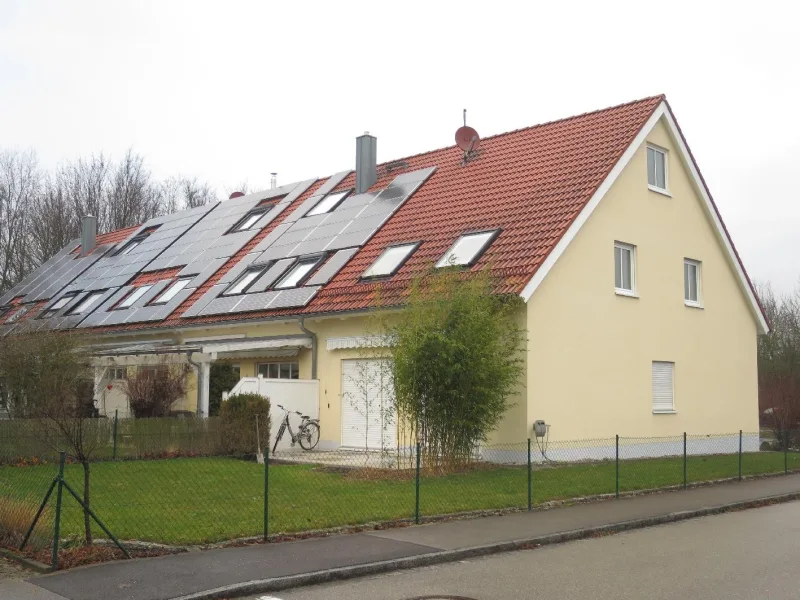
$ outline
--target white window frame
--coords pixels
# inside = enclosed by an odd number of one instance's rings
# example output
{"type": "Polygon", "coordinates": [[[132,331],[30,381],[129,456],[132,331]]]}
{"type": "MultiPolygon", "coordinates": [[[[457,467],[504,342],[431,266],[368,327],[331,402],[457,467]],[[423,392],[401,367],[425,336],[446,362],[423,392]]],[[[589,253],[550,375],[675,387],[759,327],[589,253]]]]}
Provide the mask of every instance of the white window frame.
{"type": "Polygon", "coordinates": [[[678,411],[675,410],[675,363],[671,361],[652,361],[651,366],[651,405],[653,414],[674,414],[678,411]],[[671,402],[669,406],[662,402],[656,403],[653,375],[656,367],[656,365],[663,366],[669,365],[671,378],[671,402]]]}
{"type": "Polygon", "coordinates": [[[300,287],[310,278],[323,258],[322,256],[311,256],[313,257],[300,258],[296,260],[284,275],[274,284],[273,289],[277,290],[286,289],[292,289],[300,287]],[[297,273],[301,271],[300,276],[296,277],[297,273]],[[304,271],[305,267],[309,267],[304,271]]]}
{"type": "Polygon", "coordinates": [[[649,156],[649,151],[652,151],[663,156],[664,170],[664,187],[662,188],[657,185],[657,175],[656,178],[656,182],[651,185],[649,178],[649,161],[646,156],[648,189],[655,192],[668,196],[672,196],[669,192],[669,152],[664,148],[651,144],[647,144],[647,153],[649,156]]]}
{"type": "Polygon", "coordinates": [[[614,285],[616,294],[631,297],[638,297],[637,278],[637,250],[635,245],[618,241],[614,241],[615,256],[617,248],[618,249],[630,252],[630,263],[631,271],[630,275],[631,289],[622,288],[617,286],[616,277],[616,255],[614,258],[614,285]]]}
{"type": "Polygon", "coordinates": [[[702,262],[692,259],[684,258],[684,301],[686,306],[697,308],[703,308],[702,283],[702,262]],[[692,300],[687,297],[686,280],[686,271],[689,266],[695,267],[695,281],[697,300],[692,300]]]}
{"type": "Polygon", "coordinates": [[[274,380],[295,380],[300,379],[299,374],[299,361],[275,361],[271,362],[257,363],[255,371],[257,377],[274,380]],[[289,378],[280,378],[281,365],[289,365],[289,378]],[[269,377],[269,365],[275,365],[278,371],[278,377],[269,377]],[[260,374],[260,370],[262,366],[267,366],[267,376],[260,374]],[[297,377],[292,377],[292,374],[297,374],[297,377]]]}
{"type": "Polygon", "coordinates": [[[268,209],[265,207],[257,207],[245,214],[233,227],[228,233],[236,233],[251,230],[266,213],[268,209]]]}

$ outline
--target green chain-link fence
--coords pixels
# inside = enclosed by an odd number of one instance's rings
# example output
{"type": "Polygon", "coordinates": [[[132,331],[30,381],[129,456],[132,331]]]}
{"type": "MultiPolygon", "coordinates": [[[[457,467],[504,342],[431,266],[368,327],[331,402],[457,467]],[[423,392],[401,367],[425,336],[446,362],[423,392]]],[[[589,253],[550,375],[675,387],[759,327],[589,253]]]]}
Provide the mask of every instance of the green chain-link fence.
{"type": "MultiPolygon", "coordinates": [[[[715,435],[683,435],[671,437],[620,437],[556,442],[538,438],[516,444],[482,445],[469,457],[448,461],[426,455],[425,448],[394,448],[383,451],[343,450],[305,452],[299,448],[273,453],[260,462],[257,455],[233,451],[218,420],[172,419],[124,420],[98,420],[96,434],[101,441],[89,464],[91,509],[98,520],[89,519],[95,544],[112,552],[111,532],[132,555],[179,551],[188,546],[219,543],[246,538],[280,537],[325,529],[417,521],[470,512],[533,508],[548,502],[685,486],[705,482],[800,470],[800,434],[781,435],[778,439],[750,432],[715,435]]],[[[62,567],[69,552],[81,547],[86,537],[85,511],[68,488],[83,500],[85,467],[68,456],[60,480],[58,453],[38,438],[32,422],[0,422],[0,545],[17,553],[49,489],[53,490],[21,553],[45,562],[51,557],[56,526],[62,567]],[[62,487],[61,511],[57,510],[58,487],[62,487]]]]}

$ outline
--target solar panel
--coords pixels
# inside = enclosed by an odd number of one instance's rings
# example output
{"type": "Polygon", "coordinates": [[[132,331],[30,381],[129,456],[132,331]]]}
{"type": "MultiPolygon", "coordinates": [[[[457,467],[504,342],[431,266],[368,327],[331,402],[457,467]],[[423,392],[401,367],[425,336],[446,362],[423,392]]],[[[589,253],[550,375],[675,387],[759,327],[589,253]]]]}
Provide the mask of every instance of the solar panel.
{"type": "Polygon", "coordinates": [[[338,251],[308,280],[307,285],[321,285],[326,283],[331,280],[360,248],[355,247],[338,251]]]}

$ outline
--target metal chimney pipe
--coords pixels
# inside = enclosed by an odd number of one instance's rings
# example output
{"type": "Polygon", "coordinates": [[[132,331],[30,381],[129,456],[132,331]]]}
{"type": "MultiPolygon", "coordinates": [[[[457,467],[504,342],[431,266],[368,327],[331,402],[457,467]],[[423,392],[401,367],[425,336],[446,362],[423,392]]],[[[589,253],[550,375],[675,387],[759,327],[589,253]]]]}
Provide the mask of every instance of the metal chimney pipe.
{"type": "Polygon", "coordinates": [[[356,152],[356,193],[362,193],[367,191],[374,185],[377,180],[377,138],[366,132],[363,135],[356,138],[357,145],[356,152]]]}
{"type": "Polygon", "coordinates": [[[81,247],[81,251],[80,255],[83,257],[88,255],[96,248],[97,220],[95,216],[87,215],[82,218],[81,247]]]}
{"type": "Polygon", "coordinates": [[[275,189],[277,186],[277,172],[272,172],[271,175],[270,185],[271,189],[275,189]]]}

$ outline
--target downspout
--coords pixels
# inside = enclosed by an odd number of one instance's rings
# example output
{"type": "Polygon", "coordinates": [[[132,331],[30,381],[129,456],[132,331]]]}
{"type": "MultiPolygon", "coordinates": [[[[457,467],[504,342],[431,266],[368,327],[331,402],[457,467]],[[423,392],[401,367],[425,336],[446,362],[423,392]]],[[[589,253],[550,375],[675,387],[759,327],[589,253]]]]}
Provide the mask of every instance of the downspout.
{"type": "Polygon", "coordinates": [[[300,317],[298,320],[299,327],[305,334],[311,337],[312,342],[311,353],[312,351],[311,370],[311,379],[317,380],[317,362],[318,342],[317,335],[313,332],[307,329],[304,324],[304,318],[300,317]]]}

